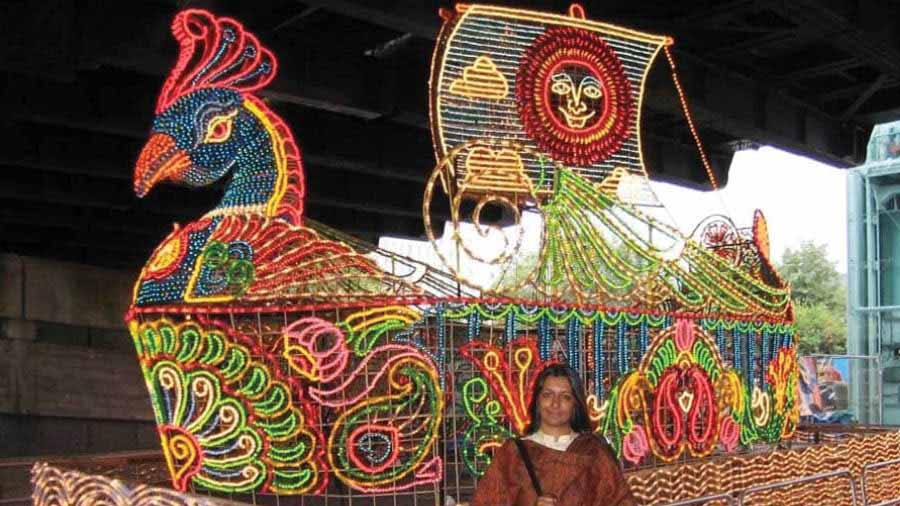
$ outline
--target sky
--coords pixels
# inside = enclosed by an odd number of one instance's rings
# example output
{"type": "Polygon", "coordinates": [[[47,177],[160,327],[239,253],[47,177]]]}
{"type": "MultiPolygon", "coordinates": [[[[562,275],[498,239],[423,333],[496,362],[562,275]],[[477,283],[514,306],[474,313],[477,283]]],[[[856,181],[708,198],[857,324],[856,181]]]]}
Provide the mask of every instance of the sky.
{"type": "Polygon", "coordinates": [[[847,272],[847,236],[846,169],[839,169],[771,147],[763,147],[757,150],[747,150],[736,153],[730,168],[728,185],[718,192],[702,192],[664,183],[651,182],[654,192],[664,204],[681,230],[687,234],[707,215],[719,213],[729,215],[738,227],[752,226],[753,210],[760,209],[766,217],[770,238],[771,250],[775,260],[779,262],[786,248],[796,249],[804,240],[827,245],[828,256],[836,265],[838,271],[847,272]]]}
{"type": "MultiPolygon", "coordinates": [[[[717,192],[705,192],[668,184],[651,181],[651,188],[668,212],[667,221],[688,236],[705,217],[715,214],[723,214],[730,217],[738,228],[751,227],[754,210],[761,209],[766,218],[773,260],[779,263],[786,248],[796,249],[804,240],[826,245],[829,258],[840,272],[847,272],[847,241],[846,170],[833,167],[771,147],[736,152],[730,169],[728,185],[717,192]]],[[[425,262],[439,268],[444,264],[431,244],[426,241],[382,237],[379,243],[381,247],[425,262]]],[[[478,237],[471,225],[463,224],[460,232],[464,237],[473,239],[479,253],[489,257],[502,251],[503,238],[497,232],[485,239],[478,237]]],[[[492,286],[500,272],[491,267],[463,262],[461,274],[466,278],[483,280],[484,286],[492,286]]],[[[525,212],[525,226],[524,251],[540,242],[540,219],[525,212]]],[[[452,230],[447,226],[439,245],[443,256],[454,264],[452,230]]]]}

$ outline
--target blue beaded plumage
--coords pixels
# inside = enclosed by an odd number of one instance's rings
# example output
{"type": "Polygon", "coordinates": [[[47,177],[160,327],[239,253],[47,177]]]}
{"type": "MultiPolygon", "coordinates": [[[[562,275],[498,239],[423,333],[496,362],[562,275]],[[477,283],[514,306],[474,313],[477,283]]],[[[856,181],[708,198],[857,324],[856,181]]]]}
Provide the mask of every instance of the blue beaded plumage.
{"type": "Polygon", "coordinates": [[[222,218],[215,218],[203,229],[190,232],[188,240],[188,246],[184,258],[172,273],[161,279],[145,279],[140,284],[136,298],[136,305],[141,306],[178,302],[183,300],[185,290],[197,258],[201,255],[204,246],[222,218]]]}

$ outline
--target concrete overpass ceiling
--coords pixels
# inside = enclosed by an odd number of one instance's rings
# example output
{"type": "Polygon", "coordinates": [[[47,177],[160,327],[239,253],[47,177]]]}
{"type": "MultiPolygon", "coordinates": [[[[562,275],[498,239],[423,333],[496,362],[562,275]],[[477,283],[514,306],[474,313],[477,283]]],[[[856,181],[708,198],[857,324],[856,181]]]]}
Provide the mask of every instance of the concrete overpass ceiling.
{"type": "MultiPolygon", "coordinates": [[[[439,22],[437,7],[450,7],[450,1],[426,0],[369,1],[363,0],[223,0],[107,2],[80,3],[61,0],[34,2],[20,0],[5,3],[0,27],[7,40],[0,50],[3,149],[0,154],[0,250],[115,267],[138,267],[175,221],[188,222],[215,204],[220,188],[198,190],[163,188],[138,201],[131,193],[131,169],[147,133],[157,93],[177,52],[168,27],[175,12],[184,7],[202,7],[239,19],[275,52],[281,62],[279,78],[264,93],[293,130],[303,150],[309,183],[309,216],[372,241],[380,234],[422,236],[421,197],[424,179],[434,163],[427,126],[427,85],[429,62],[439,22]]],[[[883,0],[803,0],[661,1],[612,0],[584,3],[589,17],[673,36],[680,77],[719,180],[725,181],[734,148],[770,144],[845,168],[861,162],[871,125],[900,115],[900,2],[883,0]]],[[[652,177],[694,187],[709,188],[678,102],[667,65],[662,57],[650,73],[642,124],[646,161],[652,177]]],[[[568,1],[494,2],[564,11],[568,1]]]]}

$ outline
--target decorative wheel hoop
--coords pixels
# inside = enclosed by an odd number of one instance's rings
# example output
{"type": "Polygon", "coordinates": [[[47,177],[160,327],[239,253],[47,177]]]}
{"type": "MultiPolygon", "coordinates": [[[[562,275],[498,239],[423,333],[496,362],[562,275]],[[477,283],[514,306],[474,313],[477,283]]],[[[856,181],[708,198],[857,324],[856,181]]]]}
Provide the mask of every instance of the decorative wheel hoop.
{"type": "Polygon", "coordinates": [[[715,254],[733,265],[739,265],[742,260],[744,249],[743,244],[745,240],[741,235],[740,231],[729,217],[722,215],[711,215],[701,221],[692,232],[691,237],[715,254]]]}
{"type": "MultiPolygon", "coordinates": [[[[482,265],[510,264],[521,249],[524,232],[521,223],[521,209],[526,208],[525,204],[533,203],[540,209],[540,190],[529,184],[527,189],[511,196],[478,188],[467,179],[460,178],[461,171],[457,169],[458,160],[476,148],[499,149],[511,150],[518,154],[525,154],[539,158],[544,158],[540,153],[517,143],[502,140],[484,139],[475,139],[467,142],[449,151],[435,166],[427,182],[423,200],[423,219],[427,237],[434,246],[437,255],[458,281],[477,290],[490,291],[491,287],[464,277],[455,263],[450,261],[439,249],[430,211],[436,185],[439,181],[447,196],[450,203],[450,213],[454,241],[459,248],[459,253],[482,265]],[[476,204],[471,217],[477,233],[481,238],[486,238],[493,232],[501,234],[504,243],[501,253],[490,258],[476,252],[463,239],[460,233],[460,223],[461,205],[464,200],[475,200],[476,204]],[[485,206],[492,203],[496,203],[510,210],[513,214],[515,230],[512,234],[497,225],[481,224],[481,214],[485,206]]],[[[526,284],[530,276],[523,276],[522,282],[512,289],[517,289],[526,284]]],[[[542,178],[541,184],[545,184],[546,178],[542,178]]]]}

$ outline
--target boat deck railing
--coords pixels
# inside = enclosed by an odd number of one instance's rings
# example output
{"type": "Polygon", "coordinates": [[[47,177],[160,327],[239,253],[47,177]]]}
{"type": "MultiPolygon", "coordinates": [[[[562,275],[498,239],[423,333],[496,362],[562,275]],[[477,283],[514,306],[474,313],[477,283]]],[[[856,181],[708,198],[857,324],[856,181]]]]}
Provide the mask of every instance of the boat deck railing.
{"type": "MultiPolygon", "coordinates": [[[[181,495],[169,489],[167,470],[160,451],[135,451],[111,454],[67,457],[51,457],[40,460],[51,463],[47,466],[36,465],[33,458],[10,459],[0,460],[0,506],[27,505],[44,506],[40,501],[32,503],[32,487],[42,485],[38,482],[32,483],[43,473],[61,476],[71,469],[71,474],[93,479],[98,483],[118,482],[131,490],[153,487],[171,497],[181,495]]],[[[900,480],[900,459],[867,463],[857,478],[847,469],[843,469],[761,485],[731,492],[686,499],[662,504],[655,502],[655,506],[747,506],[763,504],[781,504],[780,498],[796,494],[813,494],[821,499],[823,504],[828,502],[827,498],[837,499],[837,503],[855,506],[900,506],[900,496],[879,487],[879,482],[900,480]]],[[[183,494],[186,500],[203,497],[205,504],[236,504],[230,501],[237,500],[250,504],[276,504],[273,497],[254,496],[250,498],[198,496],[183,494]]]]}
{"type": "Polygon", "coordinates": [[[861,477],[861,481],[863,500],[863,506],[889,506],[900,505],[900,497],[888,498],[883,498],[879,497],[880,502],[870,502],[871,490],[869,483],[873,472],[879,470],[897,466],[896,472],[898,475],[895,479],[900,481],[900,458],[892,460],[866,464],[863,468],[861,477]]]}

